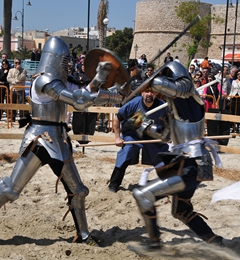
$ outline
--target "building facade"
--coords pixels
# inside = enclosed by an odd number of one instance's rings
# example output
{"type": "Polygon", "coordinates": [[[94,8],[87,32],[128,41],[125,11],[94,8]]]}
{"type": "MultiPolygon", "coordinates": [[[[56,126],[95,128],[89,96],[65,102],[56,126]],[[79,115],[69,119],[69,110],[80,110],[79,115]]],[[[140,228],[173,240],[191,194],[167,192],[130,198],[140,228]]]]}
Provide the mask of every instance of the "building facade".
{"type": "MultiPolygon", "coordinates": [[[[185,0],[173,0],[169,1],[165,0],[142,0],[137,3],[136,8],[134,38],[131,53],[131,58],[138,57],[144,53],[147,57],[148,61],[152,60],[159,52],[159,51],[164,49],[171,41],[181,33],[186,26],[176,14],[175,7],[185,0]],[[138,48],[137,53],[134,47],[137,43],[138,48]]],[[[210,42],[213,44],[207,49],[199,48],[195,58],[203,58],[206,56],[213,59],[221,59],[223,55],[223,48],[225,28],[225,22],[224,22],[220,23],[217,19],[212,19],[210,27],[210,42]]],[[[178,56],[181,62],[185,65],[187,65],[188,59],[186,49],[184,49],[183,44],[191,43],[191,39],[189,33],[186,33],[171,47],[166,52],[170,52],[172,57],[178,56]]],[[[227,26],[228,28],[226,36],[227,47],[225,49],[225,53],[228,54],[232,53],[234,33],[235,13],[235,8],[228,7],[228,21],[227,26]]],[[[205,3],[200,3],[200,16],[211,14],[212,17],[221,17],[225,20],[226,14],[226,5],[213,5],[205,3]]],[[[240,27],[237,27],[235,35],[236,43],[240,43],[240,27]]],[[[166,54],[165,52],[162,56],[155,61],[156,66],[162,64],[166,54]]],[[[240,54],[240,49],[238,49],[238,44],[236,44],[235,52],[240,54]]]]}

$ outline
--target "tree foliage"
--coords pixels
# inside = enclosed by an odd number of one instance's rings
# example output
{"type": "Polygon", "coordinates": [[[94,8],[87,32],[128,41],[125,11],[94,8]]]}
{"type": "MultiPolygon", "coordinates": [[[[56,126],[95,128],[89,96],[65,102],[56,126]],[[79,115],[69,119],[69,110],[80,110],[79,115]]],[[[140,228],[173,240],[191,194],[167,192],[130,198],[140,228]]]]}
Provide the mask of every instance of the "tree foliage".
{"type": "Polygon", "coordinates": [[[13,54],[13,58],[12,56],[13,60],[15,57],[20,58],[22,57],[23,60],[26,59],[30,58],[32,50],[29,50],[25,45],[24,48],[18,48],[17,51],[12,52],[11,54],[13,54]]]}
{"type": "Polygon", "coordinates": [[[125,27],[123,31],[121,30],[116,30],[115,33],[110,36],[107,37],[107,48],[117,54],[119,57],[123,62],[127,61],[130,55],[132,43],[133,41],[133,29],[131,28],[127,28],[125,27]]]}
{"type": "MultiPolygon", "coordinates": [[[[215,19],[215,22],[221,23],[225,21],[219,17],[213,17],[209,14],[208,14],[204,16],[201,16],[201,20],[193,26],[190,28],[189,32],[192,39],[192,43],[184,46],[182,47],[186,47],[189,60],[193,59],[198,50],[199,45],[200,47],[206,48],[210,47],[212,43],[210,41],[210,23],[212,19],[215,19]]],[[[196,16],[200,14],[200,0],[192,0],[184,2],[183,2],[179,5],[175,7],[175,11],[178,17],[184,22],[188,24],[193,21],[196,16]]]]}

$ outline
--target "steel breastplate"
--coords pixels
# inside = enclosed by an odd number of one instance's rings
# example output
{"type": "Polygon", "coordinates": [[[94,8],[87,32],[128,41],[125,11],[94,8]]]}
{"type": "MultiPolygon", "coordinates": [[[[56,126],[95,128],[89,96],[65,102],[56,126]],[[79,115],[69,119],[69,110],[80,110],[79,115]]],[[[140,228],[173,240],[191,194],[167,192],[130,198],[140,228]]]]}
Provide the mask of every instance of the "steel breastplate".
{"type": "Polygon", "coordinates": [[[52,102],[41,104],[34,103],[33,101],[31,102],[32,110],[32,115],[33,119],[35,119],[47,121],[56,122],[58,123],[65,122],[66,118],[67,110],[67,105],[66,103],[59,100],[55,101],[54,99],[52,102]]]}
{"type": "MultiPolygon", "coordinates": [[[[197,139],[202,139],[204,136],[204,122],[205,118],[203,117],[200,121],[191,123],[190,122],[182,121],[178,120],[174,118],[169,120],[170,130],[171,134],[171,138],[172,140],[174,145],[184,144],[197,139]]],[[[202,156],[204,148],[201,143],[196,143],[194,144],[187,144],[181,147],[182,148],[174,149],[173,152],[176,153],[183,153],[188,155],[189,157],[194,158],[201,156],[202,156]]]]}

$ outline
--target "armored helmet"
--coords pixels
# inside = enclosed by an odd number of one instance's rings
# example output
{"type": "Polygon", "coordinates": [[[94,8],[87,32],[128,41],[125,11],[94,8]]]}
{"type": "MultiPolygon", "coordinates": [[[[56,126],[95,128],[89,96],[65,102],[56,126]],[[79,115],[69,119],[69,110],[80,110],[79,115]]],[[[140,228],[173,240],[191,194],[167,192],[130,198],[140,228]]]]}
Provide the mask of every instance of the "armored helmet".
{"type": "Polygon", "coordinates": [[[68,68],[68,64],[70,56],[69,48],[68,47],[66,43],[60,38],[55,36],[51,36],[47,41],[44,46],[42,52],[41,57],[36,73],[48,73],[52,75],[53,76],[57,76],[63,80],[63,82],[66,82],[67,78],[68,68]]]}

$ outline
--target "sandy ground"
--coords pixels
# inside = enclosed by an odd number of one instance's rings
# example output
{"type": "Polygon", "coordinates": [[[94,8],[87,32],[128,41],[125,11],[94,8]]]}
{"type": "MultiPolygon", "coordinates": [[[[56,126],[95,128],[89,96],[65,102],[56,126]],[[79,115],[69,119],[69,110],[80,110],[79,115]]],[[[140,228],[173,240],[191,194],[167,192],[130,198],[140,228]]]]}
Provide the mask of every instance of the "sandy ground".
{"type": "MultiPolygon", "coordinates": [[[[101,260],[112,259],[120,260],[129,259],[209,259],[240,259],[240,201],[226,200],[217,202],[210,206],[212,195],[218,190],[240,180],[239,155],[220,153],[224,168],[215,172],[215,178],[213,182],[205,182],[201,184],[192,201],[196,211],[201,213],[208,217],[207,222],[215,232],[225,238],[226,247],[221,249],[212,247],[203,242],[190,230],[182,223],[171,216],[171,203],[166,199],[157,202],[158,207],[159,225],[164,246],[157,256],[143,257],[129,250],[128,247],[143,239],[146,235],[145,228],[131,193],[131,187],[138,182],[141,172],[146,166],[139,164],[128,168],[120,191],[115,194],[107,190],[107,183],[112,172],[118,148],[114,146],[87,147],[82,155],[82,148],[75,148],[79,152],[74,155],[76,164],[83,181],[90,189],[90,193],[86,200],[87,217],[90,231],[102,240],[102,248],[95,248],[82,244],[74,244],[70,241],[75,235],[75,230],[70,213],[63,222],[62,218],[67,210],[65,199],[66,194],[61,183],[58,187],[58,194],[55,193],[55,186],[56,178],[48,166],[41,168],[23,191],[18,200],[6,206],[6,210],[0,209],[0,259],[28,260],[45,259],[97,259],[101,260]]],[[[1,144],[0,163],[0,177],[11,174],[20,144],[21,140],[0,140],[1,144]]],[[[0,132],[22,132],[15,126],[13,129],[0,128],[0,132]]],[[[239,146],[240,138],[230,139],[229,146],[239,146]]],[[[155,173],[151,173],[150,178],[155,178],[155,173]]],[[[73,141],[74,148],[78,142],[73,141]]],[[[111,133],[101,134],[111,136],[111,133]]]]}

